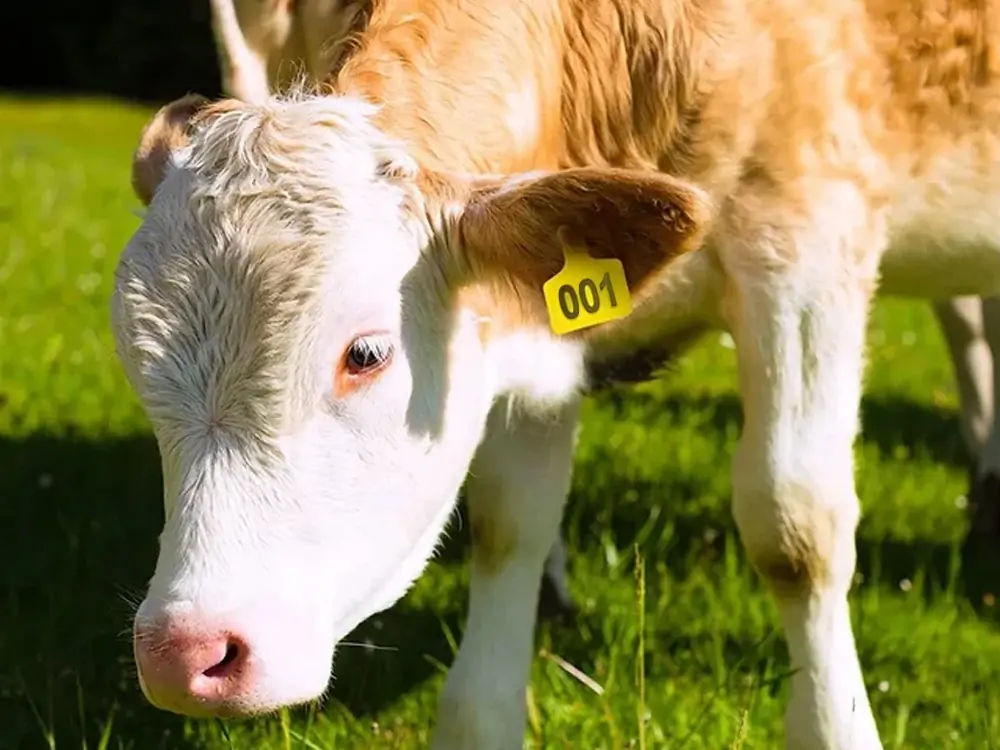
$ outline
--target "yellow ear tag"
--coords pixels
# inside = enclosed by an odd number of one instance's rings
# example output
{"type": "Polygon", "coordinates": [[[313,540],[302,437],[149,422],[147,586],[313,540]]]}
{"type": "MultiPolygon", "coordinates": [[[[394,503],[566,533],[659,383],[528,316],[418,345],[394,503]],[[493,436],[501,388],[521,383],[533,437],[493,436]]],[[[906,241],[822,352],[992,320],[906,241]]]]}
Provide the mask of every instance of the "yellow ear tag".
{"type": "Polygon", "coordinates": [[[561,271],[544,283],[543,290],[552,329],[556,334],[561,335],[627,316],[632,312],[632,300],[621,261],[615,258],[599,259],[589,256],[584,249],[574,247],[568,242],[564,231],[559,231],[559,237],[563,246],[565,262],[561,271]]]}

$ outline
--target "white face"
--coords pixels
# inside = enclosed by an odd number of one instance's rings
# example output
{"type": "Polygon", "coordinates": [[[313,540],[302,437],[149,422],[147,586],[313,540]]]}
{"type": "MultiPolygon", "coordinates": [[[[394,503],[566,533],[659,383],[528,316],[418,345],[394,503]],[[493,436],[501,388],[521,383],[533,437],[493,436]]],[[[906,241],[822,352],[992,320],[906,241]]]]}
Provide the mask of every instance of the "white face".
{"type": "Polygon", "coordinates": [[[549,175],[473,181],[453,175],[423,173],[371,125],[372,107],[348,98],[308,97],[245,106],[232,101],[204,111],[189,137],[187,120],[199,105],[186,97],[164,108],[145,128],[133,166],[133,183],[150,208],[121,258],[111,313],[120,359],[151,421],[163,460],[165,518],[157,566],[135,621],[135,651],[142,687],[154,705],[190,715],[249,714],[307,701],[325,691],[336,642],[369,615],[394,603],[419,574],[447,521],[496,395],[505,392],[544,410],[574,397],[583,377],[582,338],[552,336],[540,288],[563,264],[560,228],[574,226],[602,257],[618,257],[637,285],[696,242],[709,208],[704,194],[673,179],[617,170],[570,170],[549,175]]]}
{"type": "Polygon", "coordinates": [[[136,648],[140,675],[149,700],[164,708],[186,713],[255,712],[314,698],[326,688],[335,643],[369,615],[393,604],[419,575],[449,517],[493,398],[486,356],[470,312],[457,313],[438,287],[440,277],[420,259],[419,238],[407,227],[398,189],[377,173],[378,155],[341,144],[338,157],[314,168],[352,174],[351,184],[307,201],[283,197],[236,197],[249,183],[240,174],[215,184],[207,145],[185,166],[170,170],[120,261],[113,312],[119,355],[151,421],[163,459],[165,520],[156,570],[136,617],[136,648]]]}

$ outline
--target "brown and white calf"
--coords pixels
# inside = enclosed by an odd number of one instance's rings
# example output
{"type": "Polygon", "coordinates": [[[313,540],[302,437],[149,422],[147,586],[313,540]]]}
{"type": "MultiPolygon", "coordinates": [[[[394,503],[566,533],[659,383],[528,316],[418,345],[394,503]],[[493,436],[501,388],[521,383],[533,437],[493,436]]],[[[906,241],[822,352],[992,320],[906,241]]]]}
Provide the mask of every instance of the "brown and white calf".
{"type": "Polygon", "coordinates": [[[590,384],[636,371],[708,327],[726,327],[735,338],[745,421],[732,468],[734,518],[749,558],[775,592],[794,670],[786,722],[787,746],[797,748],[880,748],[862,677],[848,609],[859,510],[853,467],[868,309],[875,291],[928,298],[1000,293],[1000,234],[993,218],[1000,201],[1000,91],[995,50],[1000,14],[993,6],[847,0],[660,0],[378,0],[326,93],[215,103],[186,98],[164,108],[145,129],[134,163],[134,185],[149,209],[120,260],[112,309],[119,356],[151,419],[164,461],[165,519],[156,569],[135,621],[136,656],[144,692],[158,707],[193,715],[253,714],[316,698],[327,686],[335,644],[360,621],[395,602],[425,567],[465,480],[474,542],[469,614],[463,641],[441,697],[435,748],[520,748],[538,586],[569,484],[579,399],[590,384]],[[562,337],[551,332],[541,287],[563,264],[562,236],[623,263],[636,306],[630,317],[562,337]]]}
{"type": "MultiPolygon", "coordinates": [[[[349,47],[345,43],[367,7],[364,0],[211,0],[213,24],[225,95],[256,103],[296,81],[321,82],[338,64],[349,47]]],[[[972,537],[990,551],[1000,539],[1000,421],[994,407],[1000,393],[1000,369],[993,366],[1000,358],[1000,296],[986,299],[971,296],[935,300],[932,308],[940,325],[952,362],[958,388],[962,437],[974,462],[969,488],[972,537]]],[[[574,611],[565,569],[566,555],[561,536],[557,536],[547,562],[540,597],[540,614],[561,617],[574,611]]]]}

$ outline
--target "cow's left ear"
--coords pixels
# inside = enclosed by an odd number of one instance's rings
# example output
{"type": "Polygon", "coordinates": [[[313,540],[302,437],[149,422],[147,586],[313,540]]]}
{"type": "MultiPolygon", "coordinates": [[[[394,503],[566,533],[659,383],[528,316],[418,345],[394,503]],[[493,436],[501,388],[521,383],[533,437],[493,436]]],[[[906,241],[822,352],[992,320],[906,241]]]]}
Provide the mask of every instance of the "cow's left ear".
{"type": "Polygon", "coordinates": [[[564,263],[564,239],[570,239],[594,258],[616,258],[621,261],[632,297],[641,299],[644,283],[681,254],[699,247],[712,212],[707,194],[694,185],[659,173],[611,168],[580,168],[548,173],[466,183],[465,189],[452,191],[454,233],[448,244],[450,275],[459,284],[507,280],[512,283],[498,285],[516,295],[529,324],[548,325],[542,285],[561,270],[564,263]]]}

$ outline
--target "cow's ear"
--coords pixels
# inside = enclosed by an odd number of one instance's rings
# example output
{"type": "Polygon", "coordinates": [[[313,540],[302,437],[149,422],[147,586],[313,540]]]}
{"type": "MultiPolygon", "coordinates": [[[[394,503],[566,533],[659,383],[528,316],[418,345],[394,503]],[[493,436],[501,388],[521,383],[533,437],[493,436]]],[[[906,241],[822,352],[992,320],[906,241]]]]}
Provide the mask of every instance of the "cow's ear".
{"type": "Polygon", "coordinates": [[[172,153],[184,147],[188,143],[193,125],[214,113],[222,112],[241,105],[236,100],[226,99],[212,103],[206,98],[198,94],[188,94],[160,108],[150,121],[143,128],[138,145],[133,156],[132,171],[132,183],[134,191],[145,206],[149,204],[163,179],[172,153]]]}
{"type": "Polygon", "coordinates": [[[708,195],[695,185],[659,173],[609,168],[579,168],[544,174],[489,179],[468,183],[463,191],[451,187],[455,234],[446,244],[453,277],[461,284],[505,280],[510,283],[490,285],[517,298],[509,301],[522,307],[519,317],[527,325],[549,326],[542,285],[564,267],[566,241],[581,247],[593,258],[616,258],[621,261],[633,299],[641,299],[645,283],[677,257],[700,246],[712,212],[708,195]]]}

